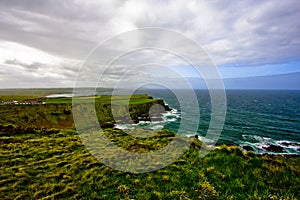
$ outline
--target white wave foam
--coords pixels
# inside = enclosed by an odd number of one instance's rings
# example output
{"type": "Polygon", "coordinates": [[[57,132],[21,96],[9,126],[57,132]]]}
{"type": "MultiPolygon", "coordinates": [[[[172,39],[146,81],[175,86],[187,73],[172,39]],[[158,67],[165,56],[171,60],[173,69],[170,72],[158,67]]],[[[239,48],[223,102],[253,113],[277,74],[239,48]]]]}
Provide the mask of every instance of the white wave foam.
{"type": "Polygon", "coordinates": [[[138,122],[140,123],[134,124],[116,124],[115,127],[116,128],[123,130],[127,129],[142,128],[146,129],[159,130],[163,128],[165,124],[169,122],[173,122],[177,121],[180,117],[180,114],[177,109],[173,109],[170,111],[168,111],[164,113],[162,113],[162,118],[161,116],[162,121],[146,121],[142,120],[138,122]]]}
{"type": "Polygon", "coordinates": [[[239,145],[242,149],[244,145],[245,146],[249,146],[252,147],[255,152],[259,154],[267,153],[270,154],[278,155],[289,154],[296,154],[300,154],[299,148],[300,150],[300,143],[294,142],[295,141],[281,140],[275,140],[271,138],[267,137],[263,137],[257,136],[257,137],[250,135],[243,135],[244,140],[240,141],[239,140],[239,145]],[[283,148],[284,152],[273,152],[266,150],[272,145],[278,146],[282,148],[283,148]]]}
{"type": "Polygon", "coordinates": [[[172,109],[171,111],[167,111],[167,112],[162,114],[163,117],[162,117],[165,122],[174,122],[178,120],[178,118],[179,120],[181,116],[177,109],[172,109]]]}
{"type": "Polygon", "coordinates": [[[157,126],[153,126],[149,129],[156,130],[160,130],[165,126],[161,125],[155,125],[157,126]]]}
{"type": "Polygon", "coordinates": [[[115,128],[123,130],[130,129],[134,129],[134,127],[130,124],[115,124],[115,128]]]}
{"type": "Polygon", "coordinates": [[[242,136],[244,140],[255,140],[259,142],[269,141],[272,140],[272,139],[268,137],[264,137],[256,135],[252,135],[244,134],[242,136]]]}
{"type": "Polygon", "coordinates": [[[295,141],[282,140],[278,140],[280,141],[276,141],[276,144],[284,148],[294,149],[295,151],[299,151],[300,147],[300,143],[294,142],[295,141]]]}
{"type": "MultiPolygon", "coordinates": [[[[207,139],[206,137],[199,135],[198,136],[198,140],[205,143],[207,146],[211,147],[215,146],[210,144],[213,144],[216,142],[213,140],[207,139]]],[[[187,138],[193,137],[196,135],[194,134],[185,134],[185,137],[189,137],[187,138]]]]}
{"type": "Polygon", "coordinates": [[[139,125],[146,125],[155,124],[159,124],[163,122],[161,121],[138,121],[140,122],[136,124],[139,125]]]}

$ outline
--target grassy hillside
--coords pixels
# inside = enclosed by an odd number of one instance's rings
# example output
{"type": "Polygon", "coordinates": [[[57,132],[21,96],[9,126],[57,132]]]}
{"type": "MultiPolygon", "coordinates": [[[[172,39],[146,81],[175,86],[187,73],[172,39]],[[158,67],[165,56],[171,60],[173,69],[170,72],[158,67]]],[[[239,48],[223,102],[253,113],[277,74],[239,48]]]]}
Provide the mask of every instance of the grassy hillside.
{"type": "MultiPolygon", "coordinates": [[[[198,154],[201,143],[195,139],[190,149],[174,163],[158,171],[140,174],[132,174],[114,170],[97,161],[94,157],[90,155],[82,144],[78,135],[73,131],[66,130],[53,134],[36,134],[28,133],[24,134],[0,135],[0,199],[7,199],[142,199],[300,199],[300,162],[299,157],[285,158],[278,156],[258,156],[252,153],[244,153],[239,148],[223,146],[222,148],[213,150],[205,158],[199,159],[198,154]]],[[[114,143],[129,151],[138,152],[145,152],[145,146],[153,147],[152,150],[158,149],[172,139],[172,133],[165,131],[159,132],[157,136],[145,139],[139,139],[126,135],[119,130],[105,129],[106,133],[114,143]]]]}
{"type": "MultiPolygon", "coordinates": [[[[72,112],[72,98],[52,98],[48,99],[41,99],[46,102],[46,105],[4,105],[0,106],[0,130],[7,130],[11,133],[14,129],[16,132],[27,132],[44,129],[70,129],[74,128],[74,122],[72,112]]],[[[113,97],[113,101],[111,101],[111,96],[87,97],[79,97],[79,103],[75,109],[77,109],[84,114],[86,108],[93,102],[95,102],[95,108],[100,125],[104,126],[115,123],[115,119],[119,121],[129,121],[130,119],[127,111],[129,111],[131,117],[136,123],[139,116],[148,116],[148,113],[151,106],[157,104],[164,106],[164,102],[160,99],[154,99],[146,95],[134,95],[130,98],[129,105],[126,99],[129,97],[121,95],[113,97]],[[116,112],[114,117],[111,110],[111,104],[113,104],[116,112]]],[[[29,96],[29,99],[33,99],[35,96],[29,96]]],[[[157,110],[157,112],[162,112],[163,110],[157,110]]],[[[0,98],[4,96],[0,96],[0,98]]]]}
{"type": "MultiPolygon", "coordinates": [[[[55,94],[72,94],[73,92],[73,88],[29,88],[27,89],[0,89],[0,100],[19,100],[37,98],[42,98],[48,95],[55,94]]],[[[103,92],[110,91],[113,89],[107,88],[95,88],[97,89],[91,88],[80,88],[75,90],[79,93],[82,89],[82,92],[89,92],[93,93],[96,89],[96,92],[103,92]]]]}
{"type": "MultiPolygon", "coordinates": [[[[172,164],[158,171],[140,174],[127,173],[115,170],[97,161],[85,148],[74,128],[72,109],[72,103],[70,98],[54,98],[47,100],[46,105],[6,105],[0,106],[0,199],[300,199],[300,157],[284,158],[280,156],[259,155],[249,152],[243,152],[237,147],[224,145],[214,149],[205,158],[199,158],[198,154],[200,148],[203,144],[197,139],[188,138],[184,140],[192,140],[192,144],[187,152],[172,164]]],[[[167,145],[174,138],[174,133],[165,130],[157,132],[135,129],[135,135],[144,134],[154,135],[153,137],[143,138],[134,137],[116,129],[104,128],[105,135],[116,145],[126,151],[144,153],[158,150],[167,145]]],[[[116,110],[117,120],[128,120],[124,114],[129,109],[132,118],[138,120],[139,116],[148,116],[149,108],[155,104],[164,105],[162,100],[150,98],[146,95],[137,95],[132,97],[128,107],[126,100],[128,96],[117,96],[112,102],[116,110]]],[[[111,96],[102,96],[95,99],[95,107],[100,124],[105,125],[115,122],[111,111],[111,96]]],[[[74,109],[84,110],[91,102],[92,98],[86,97],[80,99],[81,103],[74,109]]],[[[4,95],[6,99],[10,95],[4,95]]]]}

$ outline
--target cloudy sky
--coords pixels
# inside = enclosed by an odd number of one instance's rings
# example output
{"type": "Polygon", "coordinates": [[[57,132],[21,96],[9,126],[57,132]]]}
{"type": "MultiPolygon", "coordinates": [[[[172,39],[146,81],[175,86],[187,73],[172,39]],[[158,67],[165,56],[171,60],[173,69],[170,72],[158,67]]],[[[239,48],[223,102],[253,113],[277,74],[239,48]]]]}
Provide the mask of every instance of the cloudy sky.
{"type": "MultiPolygon", "coordinates": [[[[179,0],[165,1],[155,0],[151,1],[141,0],[89,0],[10,0],[0,2],[0,88],[31,87],[72,87],[77,76],[81,66],[86,67],[86,73],[80,77],[86,83],[94,78],[89,77],[103,72],[103,66],[93,59],[86,64],[87,57],[98,44],[104,41],[108,41],[116,35],[147,27],[155,27],[174,31],[197,43],[209,57],[216,66],[222,78],[227,79],[232,78],[239,79],[247,77],[269,76],[280,77],[279,75],[292,74],[300,79],[300,4],[298,0],[284,0],[262,1],[256,0],[234,1],[221,0],[201,1],[187,1],[179,0]]],[[[107,84],[117,81],[126,75],[136,81],[142,78],[153,78],[153,73],[158,75],[158,80],[169,76],[173,73],[168,73],[170,67],[183,77],[195,77],[195,72],[183,60],[169,52],[147,49],[132,53],[125,59],[120,58],[116,63],[106,70],[103,80],[107,80],[107,84]]],[[[123,43],[114,42],[106,49],[100,49],[95,56],[101,60],[109,59],[112,52],[122,49],[123,43]]],[[[150,41],[155,43],[169,41],[168,37],[162,38],[160,34],[152,34],[152,38],[146,37],[136,38],[135,35],[129,38],[130,45],[137,43],[138,39],[143,44],[150,41]]],[[[185,48],[192,52],[189,46],[173,37],[172,48],[185,48]]]]}

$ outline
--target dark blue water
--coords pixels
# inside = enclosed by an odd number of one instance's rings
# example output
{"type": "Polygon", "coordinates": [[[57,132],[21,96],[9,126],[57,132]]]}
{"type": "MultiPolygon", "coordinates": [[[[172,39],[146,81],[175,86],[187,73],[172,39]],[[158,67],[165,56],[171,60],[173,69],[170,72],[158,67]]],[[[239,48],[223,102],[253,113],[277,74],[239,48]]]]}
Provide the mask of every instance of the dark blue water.
{"type": "MultiPolygon", "coordinates": [[[[226,91],[227,103],[227,112],[223,129],[217,143],[220,144],[238,145],[245,148],[252,148],[256,153],[296,154],[300,154],[300,91],[266,91],[262,90],[258,91],[250,90],[245,91],[235,90],[226,91]],[[271,149],[275,147],[277,149],[271,149]]],[[[171,130],[177,132],[183,115],[179,102],[173,92],[169,90],[147,90],[145,91],[139,91],[136,93],[147,93],[152,96],[157,98],[161,98],[174,110],[165,115],[165,120],[162,124],[158,122],[154,123],[142,122],[137,126],[156,129],[162,128],[171,130]]],[[[197,133],[204,141],[211,118],[211,108],[210,97],[208,91],[195,91],[198,101],[200,113],[200,118],[197,133]]],[[[191,112],[188,122],[192,125],[196,120],[191,112]]],[[[187,91],[177,91],[177,94],[184,96],[187,91]]],[[[191,110],[195,109],[196,104],[189,104],[191,110]]],[[[182,132],[178,134],[188,135],[191,134],[182,132]]],[[[190,98],[186,96],[187,101],[190,98]]]]}

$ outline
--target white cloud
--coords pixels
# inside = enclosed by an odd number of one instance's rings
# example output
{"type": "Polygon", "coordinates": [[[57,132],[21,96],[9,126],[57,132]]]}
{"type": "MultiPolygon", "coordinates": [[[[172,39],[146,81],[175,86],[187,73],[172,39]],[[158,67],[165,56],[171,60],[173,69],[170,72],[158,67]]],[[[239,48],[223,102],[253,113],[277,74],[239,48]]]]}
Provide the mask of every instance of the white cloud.
{"type": "Polygon", "coordinates": [[[45,85],[45,83],[58,84],[62,85],[66,81],[68,82],[73,81],[77,71],[79,61],[73,60],[68,59],[56,56],[50,54],[37,49],[13,42],[1,41],[0,44],[0,66],[1,70],[0,81],[2,83],[2,87],[11,84],[11,87],[23,87],[30,84],[35,87],[39,87],[45,85]],[[39,81],[43,82],[40,85],[35,83],[39,81]]]}
{"type": "Polygon", "coordinates": [[[62,63],[65,59],[60,57],[54,56],[50,54],[34,48],[17,43],[5,41],[0,41],[0,62],[3,63],[7,60],[12,60],[16,59],[26,64],[31,64],[36,62],[43,63],[47,63],[58,64],[62,63]]]}
{"type": "MultiPolygon", "coordinates": [[[[69,80],[71,76],[75,76],[79,60],[83,60],[90,50],[100,42],[116,34],[137,28],[150,27],[159,27],[174,30],[184,34],[192,39],[205,49],[215,63],[219,65],[246,66],[281,63],[285,61],[300,59],[300,20],[300,5],[297,0],[276,1],[225,1],[221,0],[203,1],[186,1],[180,0],[164,1],[156,0],[152,1],[136,0],[123,1],[119,0],[86,1],[80,0],[44,1],[34,0],[20,1],[0,1],[0,61],[2,70],[8,66],[28,70],[28,82],[32,81],[30,75],[34,76],[55,77],[60,81],[69,80]],[[20,66],[4,63],[10,60],[19,61],[20,66]],[[33,73],[31,67],[38,65],[41,72],[33,73]]],[[[140,57],[127,63],[121,63],[125,66],[136,63],[150,62],[154,55],[149,52],[144,52],[140,57]]],[[[127,45],[134,46],[146,39],[136,35],[129,40],[127,45]]],[[[165,57],[164,63],[168,62],[177,65],[175,60],[161,53],[161,58],[165,57]]],[[[19,75],[13,73],[6,76],[6,81],[13,80],[19,75]]],[[[174,40],[174,46],[189,49],[187,47],[174,40]]],[[[115,44],[109,48],[119,52],[120,45],[115,44]]],[[[97,72],[97,68],[91,67],[91,74],[97,72]]],[[[157,36],[159,41],[164,42],[168,41],[157,36]]],[[[103,53],[108,55],[109,51],[103,53]]],[[[154,40],[157,35],[153,35],[154,40]]]]}

